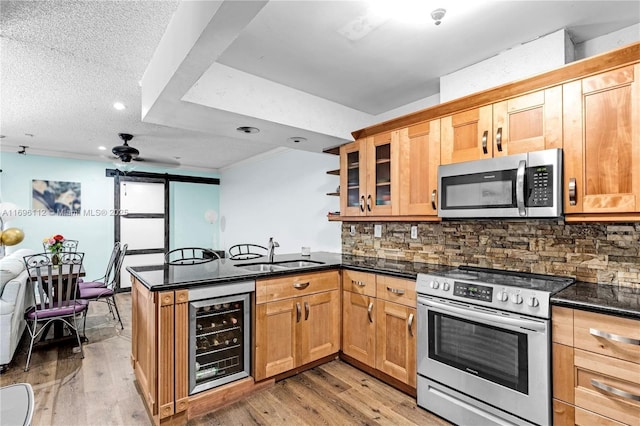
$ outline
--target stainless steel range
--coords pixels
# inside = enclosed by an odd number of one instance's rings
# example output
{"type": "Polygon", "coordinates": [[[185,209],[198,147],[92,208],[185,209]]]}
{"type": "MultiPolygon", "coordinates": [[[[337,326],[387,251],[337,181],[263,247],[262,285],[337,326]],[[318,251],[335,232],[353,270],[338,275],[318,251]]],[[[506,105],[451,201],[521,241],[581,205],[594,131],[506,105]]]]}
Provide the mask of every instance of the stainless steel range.
{"type": "Polygon", "coordinates": [[[428,274],[418,274],[416,289],[418,294],[417,318],[418,322],[418,377],[417,389],[418,405],[460,425],[548,425],[552,423],[551,381],[550,372],[550,296],[571,284],[574,280],[570,278],[466,267],[460,267],[428,274]]]}

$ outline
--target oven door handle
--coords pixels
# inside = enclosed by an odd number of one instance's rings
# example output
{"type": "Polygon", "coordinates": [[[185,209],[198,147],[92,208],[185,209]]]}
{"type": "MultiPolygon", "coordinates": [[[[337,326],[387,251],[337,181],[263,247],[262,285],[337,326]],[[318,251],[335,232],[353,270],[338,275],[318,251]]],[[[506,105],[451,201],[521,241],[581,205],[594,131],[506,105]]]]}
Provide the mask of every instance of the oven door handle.
{"type": "Polygon", "coordinates": [[[418,303],[425,305],[429,307],[438,309],[444,313],[449,313],[454,314],[463,318],[471,319],[475,319],[482,322],[490,322],[499,325],[509,325],[514,327],[523,328],[538,332],[545,332],[546,328],[545,323],[532,320],[527,320],[494,315],[475,311],[471,309],[465,309],[422,298],[418,298],[418,303]]]}

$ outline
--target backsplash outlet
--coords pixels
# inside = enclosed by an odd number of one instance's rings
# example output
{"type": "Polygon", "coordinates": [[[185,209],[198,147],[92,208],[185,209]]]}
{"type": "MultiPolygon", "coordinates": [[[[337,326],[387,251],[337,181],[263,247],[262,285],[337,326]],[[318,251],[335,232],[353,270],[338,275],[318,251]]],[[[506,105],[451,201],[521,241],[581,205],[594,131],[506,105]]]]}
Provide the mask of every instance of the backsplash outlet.
{"type": "Polygon", "coordinates": [[[373,239],[374,224],[369,222],[343,223],[342,232],[342,253],[408,261],[435,263],[452,266],[469,265],[515,271],[571,276],[583,281],[634,287],[640,289],[640,223],[566,223],[562,220],[475,220],[471,221],[446,221],[438,223],[425,222],[417,224],[419,238],[411,240],[411,223],[401,222],[386,222],[381,227],[382,237],[373,239]],[[356,234],[350,235],[350,226],[355,226],[356,234]]]}

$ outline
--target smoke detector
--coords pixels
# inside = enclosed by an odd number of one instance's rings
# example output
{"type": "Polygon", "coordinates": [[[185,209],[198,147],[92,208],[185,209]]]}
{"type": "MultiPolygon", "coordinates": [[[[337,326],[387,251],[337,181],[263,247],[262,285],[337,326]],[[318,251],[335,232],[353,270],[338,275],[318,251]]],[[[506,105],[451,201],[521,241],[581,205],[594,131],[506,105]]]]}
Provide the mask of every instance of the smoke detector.
{"type": "Polygon", "coordinates": [[[432,19],[435,21],[435,25],[440,25],[442,19],[445,15],[446,14],[446,10],[442,8],[439,8],[432,11],[431,14],[432,19]]]}
{"type": "Polygon", "coordinates": [[[249,134],[258,133],[260,130],[258,128],[247,126],[241,126],[236,129],[237,131],[242,133],[249,134]]]}

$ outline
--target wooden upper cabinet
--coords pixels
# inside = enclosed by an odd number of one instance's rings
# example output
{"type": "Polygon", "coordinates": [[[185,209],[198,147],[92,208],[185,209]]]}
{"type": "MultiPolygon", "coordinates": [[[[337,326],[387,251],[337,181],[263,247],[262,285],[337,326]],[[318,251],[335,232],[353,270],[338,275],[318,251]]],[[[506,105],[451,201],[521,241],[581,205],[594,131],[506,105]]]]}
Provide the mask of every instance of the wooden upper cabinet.
{"type": "Polygon", "coordinates": [[[494,142],[493,151],[494,157],[562,147],[562,86],[556,86],[551,88],[535,92],[493,104],[493,138],[494,142]]]}
{"type": "Polygon", "coordinates": [[[402,129],[393,134],[398,138],[399,152],[399,192],[399,215],[437,215],[437,168],[440,163],[440,120],[434,120],[429,122],[422,123],[402,129]]]}
{"type": "Polygon", "coordinates": [[[492,112],[491,104],[483,107],[473,109],[448,116],[441,119],[441,164],[447,164],[475,160],[483,158],[489,158],[493,157],[492,112]]]}
{"type": "Polygon", "coordinates": [[[640,63],[616,69],[563,85],[564,144],[564,171],[565,213],[636,213],[640,211],[640,85],[638,81],[640,74],[640,63]]]}
{"type": "Polygon", "coordinates": [[[447,164],[555,148],[562,148],[563,137],[562,130],[562,86],[556,86],[551,88],[534,92],[449,116],[442,119],[442,135],[441,164],[447,164]]]}
{"type": "Polygon", "coordinates": [[[391,133],[384,133],[367,139],[367,163],[366,167],[367,175],[367,192],[365,205],[368,215],[389,215],[397,213],[398,187],[398,153],[397,144],[392,142],[391,133]]]}
{"type": "Polygon", "coordinates": [[[341,159],[341,214],[345,216],[389,216],[398,212],[398,151],[397,142],[392,140],[392,132],[387,132],[381,134],[368,137],[343,146],[340,151],[341,159]]]}
{"type": "Polygon", "coordinates": [[[366,139],[361,139],[349,144],[344,145],[340,147],[340,209],[342,215],[347,216],[365,216],[365,200],[366,170],[363,164],[366,151],[362,152],[363,147],[367,147],[365,143],[366,139]]]}

